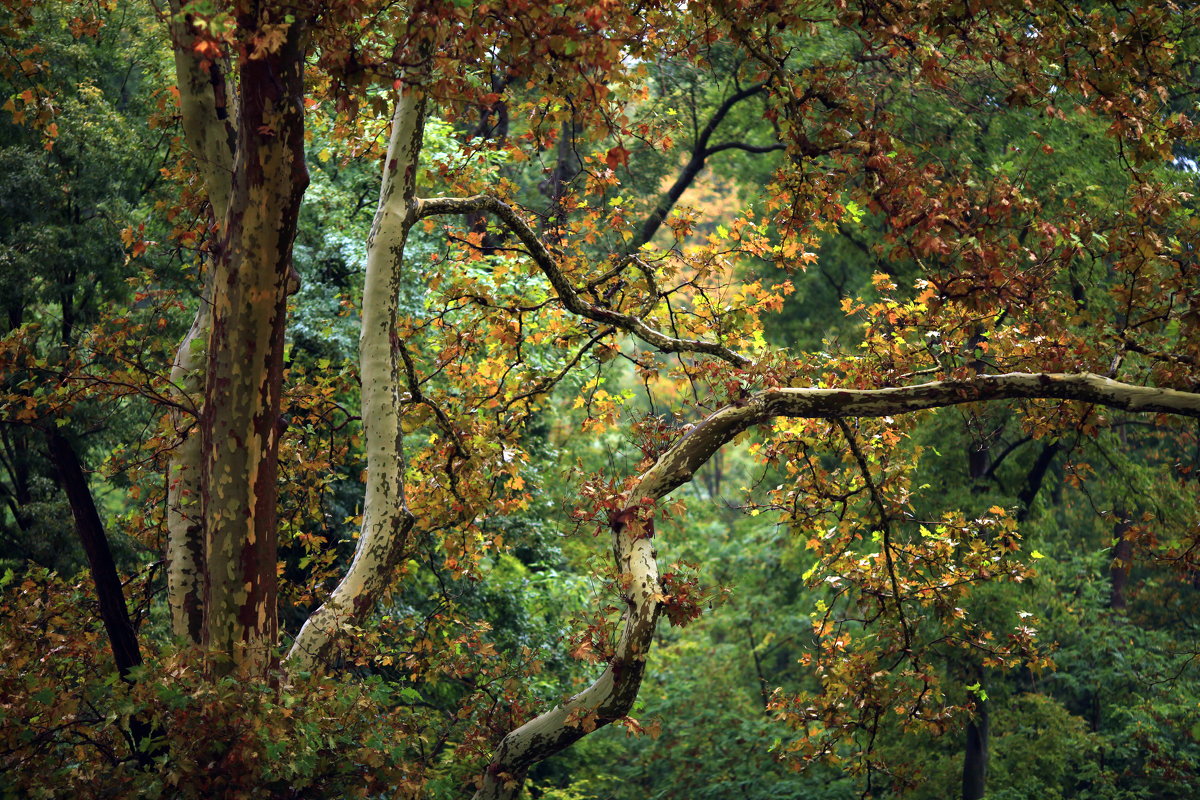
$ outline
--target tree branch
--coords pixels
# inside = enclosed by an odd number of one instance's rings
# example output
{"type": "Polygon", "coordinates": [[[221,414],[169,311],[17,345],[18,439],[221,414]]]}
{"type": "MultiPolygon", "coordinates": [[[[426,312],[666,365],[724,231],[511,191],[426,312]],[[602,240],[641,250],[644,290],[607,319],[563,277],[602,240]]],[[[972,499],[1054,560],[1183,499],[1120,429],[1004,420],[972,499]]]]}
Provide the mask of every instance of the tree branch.
{"type": "Polygon", "coordinates": [[[755,145],[738,141],[730,141],[708,148],[705,152],[705,157],[710,156],[726,150],[735,149],[754,154],[761,154],[778,151],[786,148],[782,143],[776,143],[769,145],[755,145]]]}
{"type": "Polygon", "coordinates": [[[705,341],[670,337],[651,327],[638,317],[614,311],[583,300],[560,269],[554,256],[515,209],[498,199],[487,194],[463,198],[430,198],[417,201],[416,215],[417,219],[446,214],[460,214],[485,211],[499,218],[518,238],[526,247],[534,261],[550,281],[564,306],[575,314],[597,322],[626,330],[661,351],[670,353],[691,352],[711,354],[744,369],[751,364],[751,360],[718,343],[705,341]]]}
{"type": "Polygon", "coordinates": [[[759,394],[772,416],[823,418],[885,416],[966,403],[1007,399],[1057,399],[1082,401],[1133,412],[1164,413],[1200,418],[1200,394],[1162,388],[1135,386],[1093,374],[1007,373],[995,375],[980,375],[970,379],[939,381],[912,386],[870,390],[789,388],[764,391],[759,394]]]}
{"type": "Polygon", "coordinates": [[[883,549],[894,601],[904,640],[904,649],[907,654],[911,649],[912,638],[908,622],[906,618],[892,551],[892,528],[889,514],[879,488],[871,478],[868,461],[849,427],[843,418],[837,418],[836,422],[859,467],[862,476],[879,516],[878,528],[883,538],[883,549]]]}
{"type": "MultiPolygon", "coordinates": [[[[629,243],[628,252],[636,252],[652,239],[672,209],[703,168],[707,157],[736,145],[732,142],[710,149],[709,141],[721,123],[734,106],[746,99],[759,94],[765,90],[765,84],[756,84],[736,92],[725,99],[712,115],[694,142],[689,160],[673,184],[644,222],[639,231],[629,243]]],[[[750,150],[750,152],[766,152],[783,148],[782,144],[761,150],[750,150]]]]}
{"type": "MultiPolygon", "coordinates": [[[[1172,414],[1200,418],[1200,394],[1126,384],[1091,374],[1046,374],[1010,373],[874,390],[785,388],[763,390],[747,400],[716,410],[681,437],[638,478],[626,496],[626,510],[645,509],[691,478],[718,450],[748,428],[777,417],[842,419],[886,416],[971,402],[1010,399],[1065,399],[1089,402],[1130,411],[1172,414]]],[[[530,766],[560,751],[593,730],[627,714],[637,696],[662,602],[655,552],[645,524],[635,512],[632,524],[612,526],[618,572],[624,577],[622,594],[626,607],[620,639],[609,666],[587,689],[509,733],[498,747],[474,800],[506,800],[516,796],[530,766]]],[[[899,587],[893,573],[893,591],[899,607],[899,587]]],[[[887,517],[878,496],[872,492],[885,522],[887,517]]],[[[868,488],[873,486],[860,458],[868,488]]]]}

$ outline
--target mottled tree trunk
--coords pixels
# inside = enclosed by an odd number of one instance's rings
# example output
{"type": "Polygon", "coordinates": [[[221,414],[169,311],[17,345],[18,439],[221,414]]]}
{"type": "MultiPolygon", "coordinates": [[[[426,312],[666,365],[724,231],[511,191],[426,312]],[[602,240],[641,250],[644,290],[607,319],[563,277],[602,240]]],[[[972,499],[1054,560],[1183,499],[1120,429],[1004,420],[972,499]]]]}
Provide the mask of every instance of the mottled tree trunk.
{"type": "MultiPolygon", "coordinates": [[[[240,60],[239,72],[240,95],[237,144],[230,198],[211,281],[212,305],[202,423],[202,500],[206,562],[202,643],[213,655],[212,671],[262,676],[274,665],[277,640],[276,507],[282,373],[287,294],[292,278],[291,252],[301,200],[308,181],[303,144],[303,105],[304,25],[298,22],[290,24],[279,50],[240,60]]],[[[259,19],[238,20],[243,30],[253,30],[259,19]]]]}
{"type": "MultiPolygon", "coordinates": [[[[170,420],[181,441],[172,454],[168,466],[167,531],[167,595],[175,636],[192,644],[200,644],[202,634],[205,557],[205,542],[201,503],[201,437],[196,413],[202,405],[207,340],[211,322],[211,296],[207,289],[202,292],[194,321],[179,347],[170,373],[176,407],[171,410],[170,420]]],[[[205,66],[192,46],[196,35],[178,0],[172,0],[170,27],[185,144],[199,168],[209,202],[211,223],[215,225],[224,219],[228,207],[236,142],[235,113],[227,99],[235,97],[227,79],[227,66],[222,58],[205,66]]]]}
{"type": "Polygon", "coordinates": [[[403,253],[408,234],[416,218],[415,178],[424,127],[425,103],[423,88],[415,78],[403,91],[394,110],[379,202],[368,242],[360,339],[361,403],[367,465],[367,476],[361,530],[352,565],[327,601],[306,621],[286,658],[288,669],[312,669],[328,652],[339,630],[348,623],[358,623],[370,612],[391,579],[394,566],[405,545],[414,520],[407,507],[404,489],[404,465],[400,419],[401,386],[405,384],[396,331],[399,293],[403,278],[403,253]]]}

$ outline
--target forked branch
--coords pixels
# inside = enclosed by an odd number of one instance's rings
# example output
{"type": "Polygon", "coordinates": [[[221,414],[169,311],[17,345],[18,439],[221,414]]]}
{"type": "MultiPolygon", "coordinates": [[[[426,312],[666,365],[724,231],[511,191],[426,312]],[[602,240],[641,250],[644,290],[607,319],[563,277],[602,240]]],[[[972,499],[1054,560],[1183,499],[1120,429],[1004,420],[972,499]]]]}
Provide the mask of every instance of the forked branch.
{"type": "MultiPolygon", "coordinates": [[[[1012,399],[1055,399],[1076,400],[1134,412],[1161,413],[1200,418],[1200,394],[1126,384],[1092,374],[1046,374],[1010,373],[874,390],[792,388],[768,389],[714,412],[684,434],[638,478],[624,500],[628,509],[645,508],[687,481],[722,447],[751,427],[779,417],[842,420],[855,417],[881,417],[972,402],[1012,399]]],[[[595,728],[609,723],[628,713],[639,690],[662,601],[655,551],[641,523],[613,527],[614,547],[626,610],[616,653],[601,675],[587,689],[509,733],[502,741],[484,775],[474,800],[495,800],[515,797],[530,766],[566,748],[595,728]]],[[[898,608],[901,602],[898,583],[893,576],[893,590],[898,608]]],[[[856,453],[870,482],[862,452],[856,453]]],[[[886,521],[886,512],[880,500],[880,512],[886,521]]]]}
{"type": "Polygon", "coordinates": [[[493,215],[506,225],[521,242],[554,288],[564,306],[573,313],[599,323],[616,327],[631,333],[662,352],[671,353],[704,353],[718,357],[738,367],[745,368],[753,363],[750,359],[717,342],[671,337],[647,325],[645,321],[635,315],[625,314],[585,301],[563,273],[554,256],[534,231],[515,209],[497,198],[487,195],[476,195],[464,198],[431,198],[418,201],[416,217],[424,218],[441,215],[485,212],[493,215]]]}

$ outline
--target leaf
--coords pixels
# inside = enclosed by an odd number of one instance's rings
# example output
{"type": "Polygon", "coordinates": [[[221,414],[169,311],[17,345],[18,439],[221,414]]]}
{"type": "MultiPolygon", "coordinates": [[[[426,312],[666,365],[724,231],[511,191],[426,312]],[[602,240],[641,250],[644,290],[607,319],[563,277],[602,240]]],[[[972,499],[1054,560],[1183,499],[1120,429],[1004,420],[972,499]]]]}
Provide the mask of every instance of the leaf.
{"type": "Polygon", "coordinates": [[[631,152],[618,145],[609,149],[604,160],[610,169],[616,169],[616,167],[627,164],[631,152]]]}

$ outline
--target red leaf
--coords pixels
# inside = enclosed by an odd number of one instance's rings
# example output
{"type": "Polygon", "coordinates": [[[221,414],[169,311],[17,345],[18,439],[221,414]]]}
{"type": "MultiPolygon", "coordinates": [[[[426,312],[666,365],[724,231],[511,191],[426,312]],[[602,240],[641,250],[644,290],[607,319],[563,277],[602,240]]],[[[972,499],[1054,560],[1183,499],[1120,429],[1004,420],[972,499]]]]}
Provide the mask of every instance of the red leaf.
{"type": "Polygon", "coordinates": [[[614,169],[619,165],[623,165],[628,163],[630,152],[619,145],[608,150],[605,160],[610,169],[614,169]]]}

